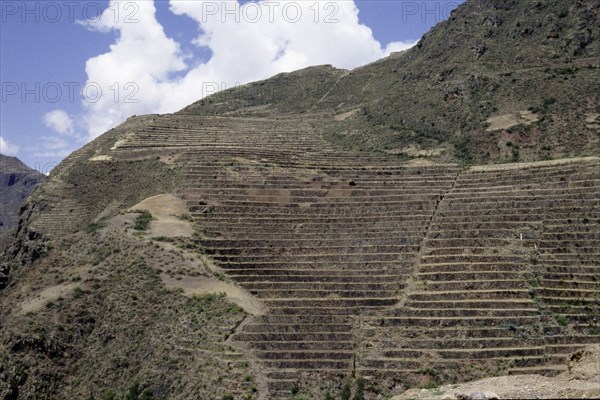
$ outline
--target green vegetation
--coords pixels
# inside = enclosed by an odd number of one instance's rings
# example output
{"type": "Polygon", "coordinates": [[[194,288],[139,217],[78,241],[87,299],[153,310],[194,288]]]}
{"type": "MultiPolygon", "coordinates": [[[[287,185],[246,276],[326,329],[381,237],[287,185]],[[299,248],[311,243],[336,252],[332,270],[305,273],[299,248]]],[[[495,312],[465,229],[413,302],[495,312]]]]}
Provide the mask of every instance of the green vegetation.
{"type": "Polygon", "coordinates": [[[469,138],[464,138],[459,140],[454,143],[454,154],[456,158],[466,164],[470,164],[474,162],[474,157],[470,149],[471,142],[469,138]]]}
{"type": "Polygon", "coordinates": [[[81,287],[78,286],[74,288],[73,293],[74,298],[78,298],[82,297],[85,292],[81,287]]]}
{"type": "Polygon", "coordinates": [[[353,400],[365,400],[365,382],[364,378],[360,377],[358,377],[356,381],[356,391],[353,400]]]}
{"type": "Polygon", "coordinates": [[[520,161],[520,153],[519,149],[520,149],[518,145],[513,145],[512,150],[511,158],[511,162],[515,163],[520,161]]]}
{"type": "Polygon", "coordinates": [[[149,227],[150,223],[153,219],[152,215],[149,211],[145,210],[140,210],[135,212],[139,213],[134,222],[134,229],[137,231],[146,231],[149,227]]]}
{"type": "Polygon", "coordinates": [[[191,216],[189,214],[185,213],[184,213],[178,216],[179,221],[180,220],[187,221],[191,221],[193,220],[191,216]]]}
{"type": "MultiPolygon", "coordinates": [[[[116,390],[112,389],[105,391],[100,400],[153,400],[154,398],[153,391],[148,388],[141,390],[139,382],[134,382],[124,393],[118,393],[116,390]]],[[[95,400],[94,396],[91,396],[87,399],[95,400]]]]}
{"type": "Polygon", "coordinates": [[[94,234],[99,230],[105,227],[107,223],[107,218],[105,217],[106,218],[101,218],[96,221],[93,222],[88,225],[85,230],[86,233],[94,234]]]}
{"type": "Polygon", "coordinates": [[[350,378],[347,378],[344,382],[341,393],[341,400],[349,400],[351,399],[352,391],[352,383],[350,378]]]}
{"type": "Polygon", "coordinates": [[[540,283],[538,278],[536,277],[528,277],[526,280],[527,285],[533,288],[536,288],[540,286],[540,283]]]}
{"type": "Polygon", "coordinates": [[[173,242],[174,240],[175,239],[163,236],[157,236],[159,237],[154,237],[150,238],[154,241],[161,242],[173,242]]]}
{"type": "Polygon", "coordinates": [[[433,380],[429,380],[423,387],[425,389],[436,389],[439,387],[439,383],[433,380]]]}
{"type": "Polygon", "coordinates": [[[555,315],[555,318],[558,324],[562,326],[567,326],[568,324],[568,319],[563,315],[555,315]]]}

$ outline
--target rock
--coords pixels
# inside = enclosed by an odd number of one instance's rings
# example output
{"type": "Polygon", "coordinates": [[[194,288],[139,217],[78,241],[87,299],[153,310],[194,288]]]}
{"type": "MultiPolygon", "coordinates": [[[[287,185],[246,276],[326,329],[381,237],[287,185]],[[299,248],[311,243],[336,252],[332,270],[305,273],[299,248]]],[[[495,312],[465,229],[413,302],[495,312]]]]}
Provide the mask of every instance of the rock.
{"type": "Polygon", "coordinates": [[[458,393],[456,394],[456,398],[460,400],[486,400],[499,399],[498,395],[492,392],[484,392],[476,391],[474,392],[469,393],[471,394],[462,393],[458,393]]]}
{"type": "Polygon", "coordinates": [[[595,346],[583,349],[571,354],[568,361],[568,374],[570,380],[581,380],[600,381],[600,346],[595,346]]]}

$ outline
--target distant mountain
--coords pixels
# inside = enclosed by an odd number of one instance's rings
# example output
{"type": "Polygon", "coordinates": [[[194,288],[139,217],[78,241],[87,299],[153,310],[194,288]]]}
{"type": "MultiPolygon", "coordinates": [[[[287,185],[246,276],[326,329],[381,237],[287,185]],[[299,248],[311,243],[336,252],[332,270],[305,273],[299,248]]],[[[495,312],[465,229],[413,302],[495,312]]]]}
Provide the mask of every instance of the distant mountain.
{"type": "Polygon", "coordinates": [[[46,176],[27,166],[18,159],[0,154],[0,189],[1,193],[0,200],[0,231],[4,231],[10,229],[16,224],[20,207],[23,202],[39,184],[46,180],[46,176]]]}

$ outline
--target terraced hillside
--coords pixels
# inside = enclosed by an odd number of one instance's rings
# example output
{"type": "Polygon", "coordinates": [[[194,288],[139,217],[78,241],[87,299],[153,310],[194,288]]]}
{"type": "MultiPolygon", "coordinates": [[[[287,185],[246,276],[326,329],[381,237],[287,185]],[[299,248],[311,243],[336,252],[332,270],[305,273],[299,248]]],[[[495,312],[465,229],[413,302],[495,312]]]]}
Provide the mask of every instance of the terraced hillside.
{"type": "MultiPolygon", "coordinates": [[[[597,331],[600,284],[597,279],[599,218],[598,176],[600,167],[596,159],[525,165],[475,167],[464,170],[439,204],[421,246],[420,258],[402,301],[393,309],[369,321],[372,333],[371,345],[365,352],[368,363],[390,369],[404,369],[411,365],[432,371],[432,380],[458,380],[499,373],[529,373],[556,374],[564,369],[564,358],[574,350],[588,343],[598,343],[597,331]]],[[[364,374],[380,372],[367,367],[364,374]]]]}
{"type": "MultiPolygon", "coordinates": [[[[386,156],[369,156],[341,151],[325,141],[314,127],[322,114],[299,118],[209,117],[182,113],[129,121],[135,130],[122,128],[71,160],[70,171],[116,170],[151,160],[177,177],[175,191],[186,203],[197,233],[185,246],[197,249],[212,265],[215,276],[238,286],[264,306],[264,314],[248,315],[232,332],[231,343],[253,365],[252,374],[259,397],[285,400],[297,392],[313,396],[338,393],[348,376],[365,377],[369,393],[384,395],[400,385],[429,385],[497,374],[533,372],[552,375],[562,371],[565,356],[574,349],[598,342],[598,317],[600,309],[600,284],[597,279],[600,232],[600,160],[593,158],[481,167],[398,161],[386,156]]],[[[33,211],[29,227],[55,243],[71,235],[51,212],[78,204],[85,207],[82,199],[53,202],[45,193],[48,213],[33,211]]],[[[101,211],[84,219],[84,207],[70,212],[74,231],[109,213],[116,203],[129,201],[116,195],[109,201],[100,196],[91,205],[101,211]]],[[[58,170],[45,189],[63,187],[66,179],[89,179],[89,175],[65,174],[58,170]]]]}
{"type": "Polygon", "coordinates": [[[431,31],[415,48],[350,72],[323,66],[281,75],[204,99],[175,114],[133,117],[67,157],[22,207],[14,236],[0,263],[0,397],[8,399],[102,398],[211,399],[329,399],[363,395],[370,400],[387,398],[412,386],[426,387],[501,374],[539,373],[551,376],[563,371],[566,353],[599,341],[600,325],[600,187],[598,73],[600,8],[591,0],[534,2],[465,1],[450,18],[431,31]]]}
{"type": "Polygon", "coordinates": [[[424,156],[443,162],[462,162],[485,164],[521,161],[535,161],[586,155],[599,156],[600,140],[600,4],[595,0],[506,0],[465,1],[455,9],[448,20],[440,22],[412,48],[351,71],[340,70],[328,66],[314,67],[225,91],[190,105],[186,111],[201,115],[275,116],[291,113],[329,112],[339,118],[322,122],[321,129],[328,139],[347,149],[403,155],[407,157],[424,156]]]}

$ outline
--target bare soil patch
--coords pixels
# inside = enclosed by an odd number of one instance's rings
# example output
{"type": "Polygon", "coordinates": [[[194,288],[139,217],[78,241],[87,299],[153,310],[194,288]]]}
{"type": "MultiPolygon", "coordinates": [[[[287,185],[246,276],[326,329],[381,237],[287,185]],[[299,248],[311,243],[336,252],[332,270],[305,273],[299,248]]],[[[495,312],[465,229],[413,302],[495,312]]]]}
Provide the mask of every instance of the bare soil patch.
{"type": "Polygon", "coordinates": [[[172,278],[163,274],[161,277],[163,281],[168,288],[181,288],[186,296],[202,295],[209,294],[225,294],[230,301],[242,308],[248,313],[254,315],[264,315],[264,308],[260,301],[255,298],[242,289],[229,282],[219,280],[208,277],[185,277],[181,279],[172,278]]]}
{"type": "Polygon", "coordinates": [[[191,237],[193,233],[193,228],[190,222],[185,217],[188,210],[185,204],[179,197],[169,194],[154,196],[146,199],[132,207],[129,211],[141,210],[145,210],[149,211],[154,219],[151,223],[148,233],[151,237],[191,237]]]}
{"type": "Polygon", "coordinates": [[[356,109],[337,115],[334,117],[336,121],[343,121],[351,117],[357,113],[357,112],[361,110],[358,109],[356,109]]]}
{"type": "Polygon", "coordinates": [[[538,115],[533,113],[529,111],[521,111],[515,114],[508,114],[492,117],[487,120],[489,127],[485,130],[489,132],[506,129],[519,125],[529,125],[539,120],[538,115]]]}
{"type": "Polygon", "coordinates": [[[24,301],[21,306],[21,314],[25,314],[39,311],[49,303],[55,301],[61,297],[64,297],[72,292],[80,284],[76,283],[65,283],[50,287],[49,287],[30,297],[30,299],[24,301]]]}

